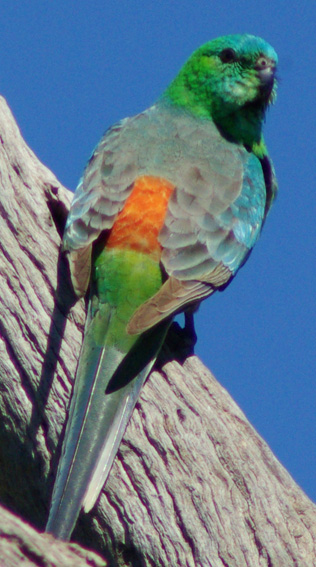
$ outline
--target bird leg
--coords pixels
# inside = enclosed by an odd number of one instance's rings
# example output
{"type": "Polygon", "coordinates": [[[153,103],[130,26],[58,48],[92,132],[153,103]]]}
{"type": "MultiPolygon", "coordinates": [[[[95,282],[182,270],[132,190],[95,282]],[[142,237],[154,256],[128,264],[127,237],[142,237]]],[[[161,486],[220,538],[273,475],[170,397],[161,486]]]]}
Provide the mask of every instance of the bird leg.
{"type": "Polygon", "coordinates": [[[169,361],[176,360],[181,364],[190,356],[194,355],[194,349],[197,339],[194,326],[194,319],[193,310],[191,309],[184,312],[185,324],[182,328],[176,321],[172,323],[169,329],[164,343],[155,365],[155,368],[159,369],[169,361]]]}

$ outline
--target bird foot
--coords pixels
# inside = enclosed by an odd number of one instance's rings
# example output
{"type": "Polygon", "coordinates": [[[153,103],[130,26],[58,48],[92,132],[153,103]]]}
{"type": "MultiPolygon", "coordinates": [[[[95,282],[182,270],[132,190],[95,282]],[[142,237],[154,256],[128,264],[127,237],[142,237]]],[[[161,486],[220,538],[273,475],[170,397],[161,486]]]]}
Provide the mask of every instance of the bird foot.
{"type": "Polygon", "coordinates": [[[183,328],[176,322],[172,323],[169,329],[164,343],[156,362],[155,369],[160,369],[165,364],[170,361],[175,360],[182,364],[190,356],[194,355],[194,349],[197,339],[194,327],[193,313],[185,314],[185,325],[183,328]]]}

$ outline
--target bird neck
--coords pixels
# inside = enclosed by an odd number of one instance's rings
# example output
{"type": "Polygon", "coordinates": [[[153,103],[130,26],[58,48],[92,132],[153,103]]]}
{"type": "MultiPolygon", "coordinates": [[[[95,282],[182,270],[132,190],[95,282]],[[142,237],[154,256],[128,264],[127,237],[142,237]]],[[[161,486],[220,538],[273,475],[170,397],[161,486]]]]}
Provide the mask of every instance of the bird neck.
{"type": "Polygon", "coordinates": [[[212,116],[211,102],[206,84],[199,80],[198,70],[194,73],[188,68],[184,67],[163,93],[161,99],[161,101],[174,107],[180,108],[198,117],[211,120],[212,116]],[[194,84],[195,88],[190,87],[194,84]]]}
{"type": "MultiPolygon", "coordinates": [[[[182,109],[188,113],[204,120],[212,120],[216,125],[223,136],[236,143],[244,145],[248,150],[253,152],[260,159],[266,155],[267,151],[262,134],[262,127],[264,120],[266,106],[259,102],[251,103],[243,107],[233,108],[229,105],[223,104],[223,100],[218,100],[213,96],[207,85],[201,81],[198,88],[192,89],[187,86],[193,83],[188,80],[187,72],[182,71],[163,93],[160,102],[174,108],[182,109]]],[[[198,82],[198,75],[196,79],[198,82]]]]}
{"type": "Polygon", "coordinates": [[[252,152],[260,159],[267,155],[267,151],[263,137],[262,130],[262,126],[264,121],[265,109],[262,105],[254,104],[250,104],[233,112],[226,112],[221,109],[213,109],[213,114],[212,118],[223,135],[231,140],[243,145],[247,150],[252,152]]]}

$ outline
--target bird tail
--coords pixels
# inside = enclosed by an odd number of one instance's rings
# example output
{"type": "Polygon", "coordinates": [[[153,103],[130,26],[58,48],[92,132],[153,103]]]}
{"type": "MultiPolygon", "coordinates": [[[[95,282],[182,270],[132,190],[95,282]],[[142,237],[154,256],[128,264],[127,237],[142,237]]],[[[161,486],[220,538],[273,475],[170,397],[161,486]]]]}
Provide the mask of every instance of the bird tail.
{"type": "MultiPolygon", "coordinates": [[[[169,327],[169,321],[164,321],[140,336],[132,339],[133,343],[128,353],[124,353],[109,341],[100,346],[96,338],[94,317],[87,317],[85,335],[76,376],[62,451],[52,498],[52,502],[46,530],[61,539],[69,540],[82,506],[86,513],[93,507],[106,480],[125,430],[139,395],[142,386],[156,359],[169,327]]],[[[111,315],[108,320],[107,336],[112,324],[111,315]]]]}

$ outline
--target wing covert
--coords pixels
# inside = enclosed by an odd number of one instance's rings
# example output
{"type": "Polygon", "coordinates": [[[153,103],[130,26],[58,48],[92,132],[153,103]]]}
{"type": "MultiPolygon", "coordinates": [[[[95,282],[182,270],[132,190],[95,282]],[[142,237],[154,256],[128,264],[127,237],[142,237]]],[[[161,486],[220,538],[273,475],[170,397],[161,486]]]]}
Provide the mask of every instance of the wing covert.
{"type": "Polygon", "coordinates": [[[215,170],[212,162],[209,163],[208,178],[200,172],[193,171],[185,173],[185,178],[192,181],[177,186],[171,198],[164,226],[158,238],[163,247],[162,260],[166,272],[180,280],[195,279],[201,281],[210,280],[210,274],[221,263],[230,270],[231,274],[235,274],[259,236],[264,216],[266,192],[263,174],[260,162],[256,157],[237,145],[231,144],[230,153],[225,145],[229,143],[224,140],[223,148],[217,147],[218,151],[215,166],[222,154],[222,174],[215,170]],[[193,178],[198,179],[198,183],[192,183],[193,178]],[[228,167],[225,166],[228,158],[228,167]]]}

